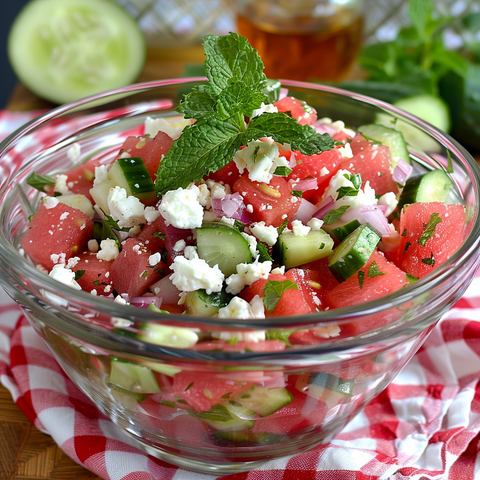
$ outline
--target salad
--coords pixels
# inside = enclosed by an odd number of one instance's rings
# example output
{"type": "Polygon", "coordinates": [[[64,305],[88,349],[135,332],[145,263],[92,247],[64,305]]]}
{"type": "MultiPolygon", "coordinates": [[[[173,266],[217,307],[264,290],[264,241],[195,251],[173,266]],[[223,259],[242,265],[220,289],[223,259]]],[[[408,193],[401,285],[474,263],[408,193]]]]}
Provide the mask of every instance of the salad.
{"type": "MultiPolygon", "coordinates": [[[[217,317],[225,321],[312,314],[313,324],[319,312],[364,303],[393,293],[424,277],[449,259],[463,242],[466,220],[465,206],[453,202],[454,185],[445,169],[422,171],[412,162],[401,132],[390,126],[371,123],[352,130],[339,119],[325,118],[303,100],[291,97],[278,82],[265,79],[261,60],[244,38],[234,35],[205,37],[205,69],[209,82],[194,88],[178,106],[176,118],[147,118],[142,136],[127,136],[113,155],[102,153],[68,171],[50,176],[31,175],[28,183],[45,193],[20,244],[24,255],[49,276],[76,289],[152,311],[152,322],[139,325],[125,319],[114,319],[110,329],[152,344],[190,350],[233,352],[275,352],[357,335],[402,317],[400,310],[372,317],[368,322],[263,331],[221,327],[199,327],[193,317],[217,317]]],[[[141,358],[92,355],[89,370],[101,372],[108,391],[130,409],[147,416],[167,436],[183,438],[184,446],[264,446],[284,442],[286,436],[323,428],[326,433],[338,428],[337,412],[351,412],[373,397],[370,385],[382,385],[394,369],[396,353],[392,350],[353,362],[338,362],[284,372],[279,366],[244,369],[218,363],[215,371],[200,371],[197,364],[152,362],[141,358]]],[[[69,152],[75,159],[80,153],[74,145],[69,152]]]]}

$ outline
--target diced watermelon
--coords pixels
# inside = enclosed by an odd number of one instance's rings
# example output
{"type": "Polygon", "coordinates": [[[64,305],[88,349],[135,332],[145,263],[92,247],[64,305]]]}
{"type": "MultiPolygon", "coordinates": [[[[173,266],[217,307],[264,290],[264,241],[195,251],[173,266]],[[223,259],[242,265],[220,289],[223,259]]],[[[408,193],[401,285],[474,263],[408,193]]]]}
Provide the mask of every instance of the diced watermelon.
{"type": "MultiPolygon", "coordinates": [[[[268,317],[279,316],[300,315],[312,312],[312,307],[305,299],[303,290],[291,288],[282,293],[281,297],[273,311],[265,310],[265,316],[268,317]]],[[[256,294],[262,299],[264,296],[264,288],[268,280],[264,279],[257,280],[251,285],[245,288],[239,295],[240,297],[249,302],[250,302],[256,294]]],[[[267,279],[271,281],[283,281],[288,280],[287,275],[271,274],[267,279]]]]}
{"type": "Polygon", "coordinates": [[[406,274],[392,263],[387,261],[381,252],[376,251],[371,255],[369,260],[364,267],[359,270],[363,273],[363,277],[356,274],[341,283],[326,294],[325,299],[330,308],[337,308],[356,305],[382,297],[398,290],[407,284],[406,274]],[[373,269],[369,270],[373,262],[376,262],[380,274],[373,276],[375,273],[373,269]]]}
{"type": "Polygon", "coordinates": [[[215,172],[210,173],[207,178],[211,179],[219,183],[222,183],[226,185],[230,185],[232,187],[235,182],[240,176],[238,169],[234,161],[233,160],[219,170],[215,172]]]}
{"type": "Polygon", "coordinates": [[[465,225],[465,207],[459,204],[449,205],[437,202],[429,203],[415,203],[402,208],[400,222],[400,231],[401,239],[398,254],[398,266],[416,278],[422,278],[449,259],[458,249],[462,245],[465,225]],[[420,240],[428,224],[435,214],[442,220],[434,226],[434,233],[426,241],[420,240]],[[423,245],[418,242],[422,241],[423,245]]]}
{"type": "Polygon", "coordinates": [[[382,145],[374,144],[368,141],[358,141],[352,142],[352,147],[353,157],[344,159],[341,163],[341,169],[345,169],[354,174],[360,174],[362,179],[362,189],[368,180],[371,186],[377,195],[382,195],[388,192],[398,193],[398,188],[396,183],[393,179],[393,174],[391,166],[389,147],[382,145]]]}
{"type": "Polygon", "coordinates": [[[329,184],[330,180],[340,168],[341,160],[341,155],[338,149],[332,149],[321,153],[310,156],[304,155],[297,151],[295,151],[296,166],[293,169],[292,173],[288,176],[288,180],[302,180],[308,178],[317,178],[317,189],[304,192],[303,197],[313,203],[317,203],[322,197],[329,184]]]}
{"type": "Polygon", "coordinates": [[[152,267],[148,261],[152,253],[142,242],[134,238],[129,238],[122,243],[122,249],[119,255],[112,263],[110,270],[111,281],[114,288],[118,294],[128,294],[130,298],[143,295],[148,289],[150,285],[157,281],[167,273],[168,268],[162,261],[152,267]]]}
{"type": "Polygon", "coordinates": [[[291,188],[288,182],[283,178],[279,176],[274,176],[271,180],[269,184],[262,183],[250,180],[245,173],[234,183],[233,190],[241,194],[245,205],[252,205],[253,210],[252,215],[255,221],[263,221],[268,225],[272,225],[278,228],[287,218],[290,222],[300,205],[299,198],[291,194],[291,188]]]}
{"type": "Polygon", "coordinates": [[[84,251],[92,234],[94,223],[85,213],[78,209],[71,207],[50,197],[45,203],[41,203],[40,207],[33,217],[25,235],[22,240],[21,247],[31,259],[35,265],[41,265],[49,271],[53,268],[54,264],[68,261],[72,256],[77,255],[84,251]]]}
{"type": "Polygon", "coordinates": [[[155,180],[158,169],[162,156],[166,154],[170,148],[173,140],[165,133],[160,130],[154,138],[146,137],[139,137],[131,136],[127,137],[120,151],[126,153],[132,157],[140,157],[144,162],[153,180],[155,180]]]}
{"type": "Polygon", "coordinates": [[[214,404],[225,403],[228,399],[232,399],[237,395],[242,394],[252,386],[251,382],[231,380],[227,374],[224,379],[214,373],[201,374],[184,370],[175,374],[172,387],[174,392],[180,397],[184,399],[189,405],[197,411],[208,411],[214,404]]]}
{"type": "Polygon", "coordinates": [[[81,286],[83,290],[90,292],[94,290],[100,295],[107,295],[112,293],[111,280],[109,272],[112,261],[99,260],[95,253],[89,252],[78,255],[79,261],[71,269],[77,274],[76,277],[77,283],[81,286]]]}
{"type": "Polygon", "coordinates": [[[292,117],[297,119],[298,123],[302,125],[312,125],[317,119],[317,114],[315,110],[304,102],[292,97],[287,96],[280,100],[274,103],[274,105],[278,110],[280,112],[290,113],[292,117]]]}

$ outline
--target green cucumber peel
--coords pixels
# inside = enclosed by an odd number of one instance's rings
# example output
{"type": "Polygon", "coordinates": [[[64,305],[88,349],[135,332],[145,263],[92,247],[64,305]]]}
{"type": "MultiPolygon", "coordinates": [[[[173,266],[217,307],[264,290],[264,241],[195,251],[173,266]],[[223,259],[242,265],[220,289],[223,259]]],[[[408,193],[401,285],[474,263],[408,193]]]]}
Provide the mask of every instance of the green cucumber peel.
{"type": "Polygon", "coordinates": [[[176,110],[187,118],[191,118],[196,120],[193,124],[186,127],[180,137],[174,141],[159,166],[156,179],[156,192],[159,197],[168,191],[187,186],[213,171],[217,171],[231,161],[236,152],[250,141],[265,137],[272,137],[277,143],[289,143],[292,149],[297,150],[306,155],[310,155],[333,148],[337,143],[327,134],[318,134],[313,127],[300,125],[296,120],[284,113],[264,113],[253,118],[246,125],[244,117],[251,117],[253,110],[260,108],[262,103],[268,102],[267,95],[263,92],[267,84],[267,79],[263,71],[264,66],[257,52],[250,46],[245,38],[235,33],[224,36],[209,35],[204,38],[203,45],[206,57],[204,70],[210,83],[195,87],[184,99],[176,110]]]}

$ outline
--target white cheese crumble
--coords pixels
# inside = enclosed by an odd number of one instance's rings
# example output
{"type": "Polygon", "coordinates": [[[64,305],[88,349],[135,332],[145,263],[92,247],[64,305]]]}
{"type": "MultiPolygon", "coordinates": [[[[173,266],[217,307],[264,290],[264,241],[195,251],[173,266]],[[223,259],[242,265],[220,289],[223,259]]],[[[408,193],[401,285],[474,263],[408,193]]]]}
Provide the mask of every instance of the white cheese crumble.
{"type": "Polygon", "coordinates": [[[59,193],[63,195],[69,193],[69,189],[67,185],[68,180],[68,176],[64,174],[60,174],[55,177],[55,182],[54,191],[59,193]]]}
{"type": "Polygon", "coordinates": [[[302,225],[304,224],[300,221],[302,220],[296,220],[292,221],[292,230],[294,235],[297,236],[306,236],[310,232],[311,228],[310,226],[302,225]]]}
{"type": "Polygon", "coordinates": [[[161,214],[166,221],[167,225],[172,224],[174,227],[182,229],[191,229],[201,227],[203,220],[204,210],[198,199],[199,190],[194,184],[190,188],[184,189],[180,187],[175,190],[168,191],[163,197],[159,207],[161,214]]]}
{"type": "Polygon", "coordinates": [[[317,231],[321,229],[323,225],[324,221],[317,218],[313,217],[307,222],[307,224],[312,230],[313,231],[317,231]]]}
{"type": "Polygon", "coordinates": [[[242,237],[246,240],[249,246],[250,253],[252,254],[252,257],[256,257],[258,255],[257,246],[257,240],[255,237],[244,232],[241,232],[242,237]]]}
{"type": "Polygon", "coordinates": [[[276,107],[272,104],[266,104],[262,102],[260,108],[256,109],[253,110],[251,118],[253,118],[259,116],[263,113],[278,113],[278,108],[276,107]]]}
{"type": "Polygon", "coordinates": [[[158,219],[161,214],[158,210],[151,206],[147,206],[144,211],[144,215],[145,219],[148,223],[151,223],[158,219]]]}
{"type": "Polygon", "coordinates": [[[94,188],[95,187],[110,180],[107,167],[104,165],[99,166],[95,167],[95,176],[93,184],[94,188]]]}
{"type": "Polygon", "coordinates": [[[165,133],[174,140],[180,137],[185,126],[192,122],[187,120],[183,120],[176,122],[170,122],[163,118],[157,118],[147,117],[145,121],[145,135],[149,135],[154,138],[160,130],[165,133]]]}
{"type": "Polygon", "coordinates": [[[73,143],[67,151],[67,156],[72,163],[74,163],[78,160],[80,159],[81,153],[81,147],[79,143],[73,143]]]}
{"type": "Polygon", "coordinates": [[[170,267],[174,272],[170,278],[173,284],[181,291],[186,292],[195,291],[201,289],[205,289],[207,294],[221,291],[224,278],[224,274],[220,270],[216,264],[212,269],[203,259],[196,258],[192,256],[194,258],[186,258],[186,256],[179,256],[175,257],[174,261],[170,267]]]}
{"type": "MultiPolygon", "coordinates": [[[[219,309],[218,318],[254,319],[261,319],[265,318],[263,301],[257,294],[250,303],[238,297],[234,296],[227,306],[219,309]]],[[[240,341],[239,334],[242,332],[219,332],[220,334],[219,338],[227,340],[233,338],[238,338],[240,341]]],[[[259,336],[253,335],[249,341],[257,341],[265,338],[265,334],[259,336]]]]}
{"type": "Polygon", "coordinates": [[[386,218],[387,217],[396,209],[398,202],[398,200],[394,192],[387,192],[378,199],[378,205],[387,205],[388,208],[384,214],[386,218]]]}
{"type": "Polygon", "coordinates": [[[268,226],[263,222],[254,223],[249,226],[250,230],[257,239],[268,244],[268,245],[273,246],[276,242],[278,238],[278,229],[272,226],[268,226]]]}
{"type": "Polygon", "coordinates": [[[370,187],[370,183],[367,181],[363,190],[359,189],[357,196],[349,196],[347,195],[337,200],[338,195],[338,190],[342,187],[354,187],[353,183],[344,175],[350,176],[352,174],[347,170],[341,168],[331,179],[329,185],[324,194],[324,198],[331,196],[334,201],[336,201],[335,208],[345,205],[350,205],[352,208],[377,204],[377,200],[375,196],[375,190],[370,187]]]}
{"type": "Polygon", "coordinates": [[[134,196],[127,196],[127,193],[125,189],[118,186],[110,189],[107,199],[107,204],[112,218],[118,222],[119,227],[132,227],[145,222],[144,212],[145,208],[138,198],[134,196]]]}
{"type": "Polygon", "coordinates": [[[60,203],[58,199],[54,197],[47,196],[42,199],[44,203],[45,208],[49,209],[54,208],[60,203]]]}
{"type": "Polygon", "coordinates": [[[175,244],[173,248],[174,251],[178,253],[185,249],[186,245],[186,243],[184,239],[179,239],[175,244]]]}
{"type": "Polygon", "coordinates": [[[52,270],[50,271],[49,276],[53,278],[57,281],[61,283],[71,287],[77,290],[81,290],[81,286],[76,282],[75,277],[75,272],[68,268],[66,268],[64,264],[58,264],[53,266],[52,270]]]}
{"type": "Polygon", "coordinates": [[[271,261],[259,262],[258,258],[252,263],[241,263],[236,266],[237,273],[229,276],[226,280],[227,287],[226,288],[227,293],[230,293],[236,295],[241,292],[243,288],[253,283],[260,278],[266,279],[271,271],[272,263],[271,261]]]}
{"type": "Polygon", "coordinates": [[[97,259],[107,261],[112,261],[119,256],[119,250],[114,239],[106,239],[101,241],[100,245],[100,249],[96,255],[97,259]]]}

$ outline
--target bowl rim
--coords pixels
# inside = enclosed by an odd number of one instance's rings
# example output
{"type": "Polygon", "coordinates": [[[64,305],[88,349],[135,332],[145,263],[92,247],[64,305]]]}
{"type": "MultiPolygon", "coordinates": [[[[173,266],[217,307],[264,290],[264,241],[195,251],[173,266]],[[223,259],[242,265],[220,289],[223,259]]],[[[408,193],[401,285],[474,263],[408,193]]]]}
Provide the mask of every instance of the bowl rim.
{"type": "MultiPolygon", "coordinates": [[[[480,255],[480,213],[477,207],[475,221],[468,235],[461,246],[450,259],[414,284],[386,296],[362,304],[309,314],[284,317],[272,317],[262,320],[250,319],[243,321],[235,319],[221,319],[191,316],[186,317],[196,323],[212,326],[222,326],[228,321],[228,326],[238,328],[261,329],[291,325],[303,325],[337,323],[344,321],[354,321],[363,317],[381,313],[386,310],[400,305],[428,292],[448,278],[453,277],[460,268],[476,255],[480,255]]],[[[394,113],[397,117],[410,123],[414,123],[429,134],[455,156],[463,160],[463,168],[470,170],[472,183],[476,194],[476,202],[480,207],[480,167],[466,149],[450,136],[417,117],[387,103],[367,96],[327,85],[280,79],[282,86],[330,93],[344,97],[394,113]]],[[[26,276],[32,276],[37,284],[42,284],[52,291],[59,291],[67,297],[78,297],[79,302],[89,304],[112,316],[134,318],[140,322],[158,321],[160,317],[156,313],[154,317],[147,310],[128,305],[120,305],[107,298],[97,297],[87,292],[74,290],[44,274],[20,254],[5,237],[2,229],[0,233],[0,258],[11,262],[12,254],[17,262],[15,268],[21,268],[26,276]]],[[[0,159],[6,149],[39,126],[52,119],[100,100],[104,100],[120,94],[136,93],[166,86],[204,82],[207,77],[185,77],[138,83],[85,98],[69,104],[62,105],[38,116],[12,133],[0,143],[0,159]]],[[[168,319],[185,321],[185,315],[170,314],[168,319]]],[[[0,190],[0,200],[4,196],[10,185],[4,184],[0,190]]],[[[3,201],[0,210],[1,218],[4,214],[3,201]]],[[[19,174],[17,170],[13,175],[19,174]]]]}

